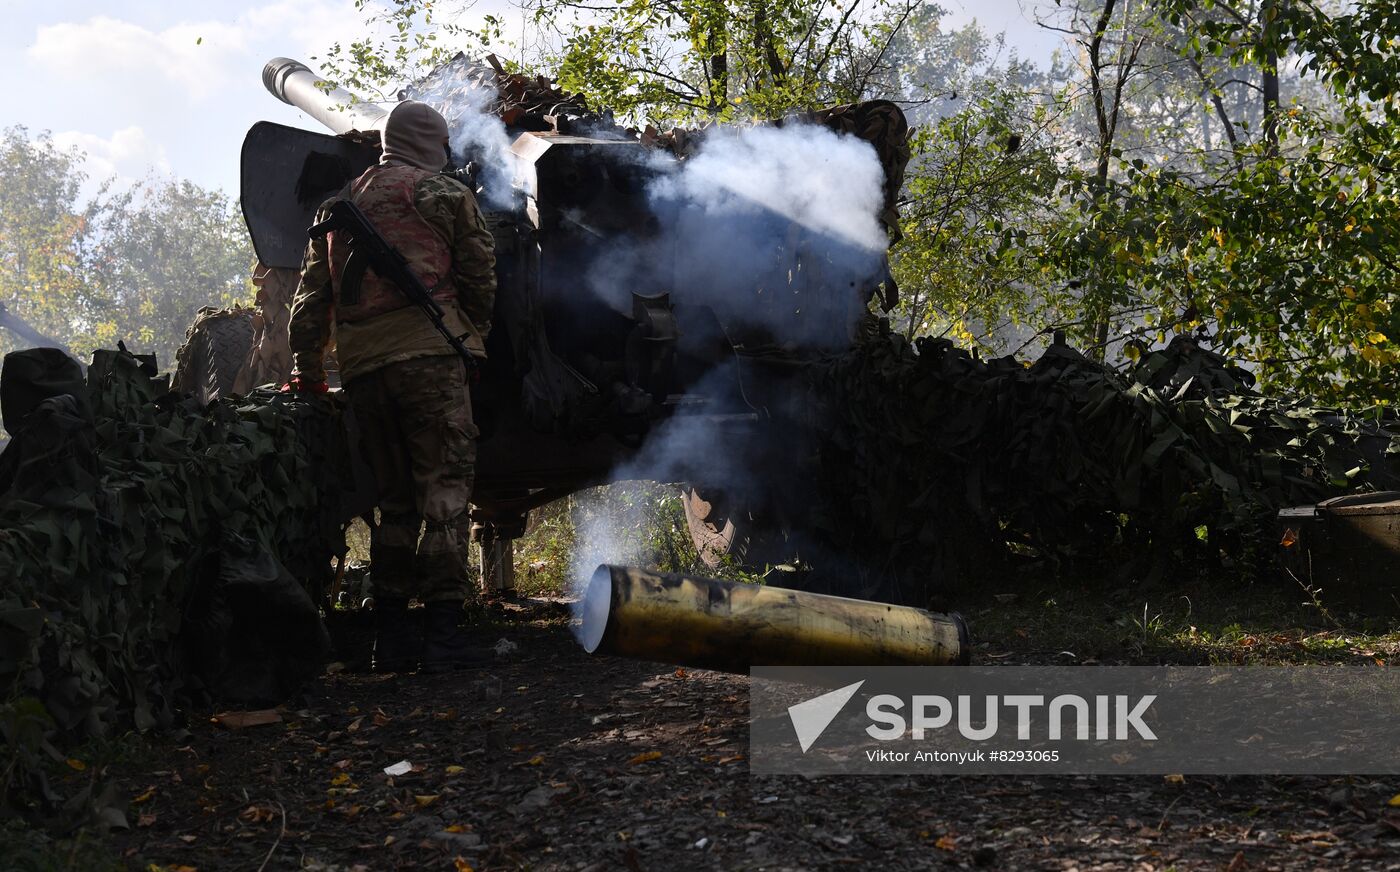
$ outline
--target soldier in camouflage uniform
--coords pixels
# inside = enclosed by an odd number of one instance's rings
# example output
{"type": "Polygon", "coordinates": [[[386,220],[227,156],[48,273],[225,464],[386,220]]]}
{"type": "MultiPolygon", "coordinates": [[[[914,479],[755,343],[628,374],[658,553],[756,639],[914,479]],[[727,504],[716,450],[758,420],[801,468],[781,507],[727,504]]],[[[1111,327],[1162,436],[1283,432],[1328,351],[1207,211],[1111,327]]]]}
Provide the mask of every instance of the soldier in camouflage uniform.
{"type": "MultiPolygon", "coordinates": [[[[484,660],[485,652],[470,647],[461,625],[463,603],[468,594],[468,510],[474,476],[475,437],[466,367],[420,310],[408,304],[401,291],[369,270],[361,272],[343,234],[336,232],[309,244],[288,328],[296,368],[288,390],[325,391],[324,353],[334,333],[340,373],[362,434],[362,451],[372,466],[380,494],[380,521],[370,540],[376,616],[375,669],[381,671],[440,671],[484,660]],[[420,651],[414,643],[407,612],[411,597],[426,605],[426,631],[420,651]]],[[[330,201],[348,196],[364,211],[387,241],[403,254],[446,313],[447,324],[476,356],[485,357],[483,340],[489,330],[495,290],[493,241],[470,190],[440,171],[447,161],[448,129],[442,116],[425,104],[405,100],[393,109],[383,131],[383,158],[321,208],[320,222],[330,201]]]]}

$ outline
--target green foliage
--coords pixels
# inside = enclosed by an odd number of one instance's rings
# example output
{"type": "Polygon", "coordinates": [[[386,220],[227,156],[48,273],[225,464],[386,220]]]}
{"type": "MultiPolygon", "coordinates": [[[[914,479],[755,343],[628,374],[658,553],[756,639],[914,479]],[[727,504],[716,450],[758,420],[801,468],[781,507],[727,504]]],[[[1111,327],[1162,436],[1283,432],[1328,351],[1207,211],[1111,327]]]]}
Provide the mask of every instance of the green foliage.
{"type": "MultiPolygon", "coordinates": [[[[547,68],[565,90],[582,94],[593,105],[634,121],[679,122],[778,117],[787,113],[868,98],[897,75],[896,42],[911,17],[930,7],[912,0],[878,0],[862,7],[829,0],[747,0],[738,4],[709,0],[656,3],[645,0],[532,0],[524,6],[531,29],[527,66],[547,68]]],[[[327,73],[348,88],[384,94],[453,54],[438,37],[447,37],[478,51],[503,37],[500,19],[487,15],[480,31],[471,32],[451,23],[467,4],[424,4],[411,0],[356,0],[376,35],[332,48],[323,59],[327,73]]]]}
{"type": "Polygon", "coordinates": [[[611,1],[604,16],[590,14],[597,6],[568,0],[535,0],[535,22],[564,33],[556,65],[561,84],[628,117],[688,121],[704,118],[777,117],[790,111],[855,100],[885,64],[884,51],[913,6],[878,0],[859,19],[851,14],[852,7],[829,0],[751,0],[738,4],[701,0],[665,4],[634,0],[611,1]]]}
{"type": "Polygon", "coordinates": [[[388,100],[391,89],[450,59],[456,52],[441,37],[477,43],[483,46],[492,38],[500,39],[500,18],[487,14],[483,28],[478,35],[455,23],[453,13],[439,14],[435,3],[418,0],[355,0],[355,7],[361,14],[369,32],[357,40],[333,43],[321,57],[313,56],[335,80],[336,84],[358,95],[376,94],[388,100]]]}
{"type": "Polygon", "coordinates": [[[571,589],[570,573],[576,541],[576,530],[572,508],[576,497],[572,495],[531,512],[531,527],[526,536],[517,541],[515,554],[517,577],[517,588],[524,594],[533,596],[568,594],[571,589]]]}
{"type": "MultiPolygon", "coordinates": [[[[1397,360],[1396,325],[1390,302],[1397,279],[1399,214],[1394,173],[1400,122],[1391,97],[1343,69],[1330,67],[1315,55],[1303,65],[1335,86],[1334,98],[1326,106],[1279,109],[1264,137],[1238,143],[1227,161],[1207,149],[1158,163],[1112,151],[1112,173],[1107,179],[1088,167],[1066,165],[1058,191],[1056,217],[1031,249],[1053,274],[1083,286],[1082,307],[1088,313],[1105,313],[1117,325],[1116,336],[1095,335],[1092,317],[1065,326],[1084,343],[1130,338],[1162,343],[1174,335],[1191,335],[1253,366],[1266,390],[1303,392],[1327,402],[1391,403],[1398,397],[1389,370],[1397,360]]],[[[1165,13],[1174,24],[1188,20],[1200,27],[1183,51],[1226,57],[1233,64],[1259,64],[1272,51],[1309,48],[1331,57],[1348,45],[1356,69],[1388,69],[1394,53],[1375,54],[1352,41],[1326,39],[1338,22],[1313,9],[1307,28],[1260,27],[1249,19],[1184,17],[1196,4],[1176,3],[1165,13]]],[[[1384,45],[1387,31],[1369,34],[1384,45]]]]}
{"type": "Polygon", "coordinates": [[[1360,141],[1360,118],[1335,126],[1299,109],[1282,126],[1283,157],[1261,157],[1227,173],[1215,185],[1200,185],[1182,171],[1127,163],[1122,177],[1100,196],[1088,196],[1092,181],[1072,177],[1066,184],[1069,201],[1077,207],[1043,243],[1042,256],[1064,274],[1091,276],[1096,299],[1122,313],[1137,306],[1144,317],[1126,333],[1158,342],[1175,333],[1205,337],[1224,353],[1254,364],[1263,384],[1273,390],[1296,390],[1326,401],[1394,402],[1398,394],[1389,370],[1397,361],[1397,315],[1391,308],[1400,240],[1400,216],[1394,177],[1370,165],[1370,142],[1360,141]]]}
{"type": "Polygon", "coordinates": [[[531,532],[516,544],[517,587],[526,594],[569,594],[575,589],[574,578],[603,562],[642,566],[652,570],[751,581],[762,580],[736,564],[712,568],[705,565],[697,552],[689,532],[679,490],[675,485],[641,481],[627,481],[583,491],[534,511],[531,532]]]}
{"type": "MultiPolygon", "coordinates": [[[[69,336],[72,322],[93,314],[95,295],[83,280],[81,241],[86,231],[86,222],[76,203],[84,177],[78,152],[60,150],[46,134],[32,140],[26,128],[15,126],[0,131],[0,303],[47,335],[61,339],[69,336]]],[[[0,337],[0,350],[17,347],[7,334],[0,337]]]]}
{"type": "MultiPolygon", "coordinates": [[[[52,340],[66,344],[81,359],[96,349],[123,341],[137,351],[156,353],[163,366],[173,366],[175,353],[200,307],[247,301],[253,292],[248,277],[254,255],[237,206],[221,193],[208,191],[186,181],[151,179],[123,191],[105,185],[90,203],[79,203],[82,154],[56,148],[46,134],[32,140],[24,127],[9,127],[0,132],[0,303],[52,340]]],[[[0,351],[26,347],[25,340],[0,330],[0,351]]]]}
{"type": "Polygon", "coordinates": [[[187,181],[149,180],[130,189],[105,196],[90,210],[85,276],[88,286],[100,289],[101,299],[91,341],[105,347],[121,340],[144,353],[155,353],[162,365],[173,368],[175,353],[202,306],[226,307],[251,301],[252,289],[249,279],[253,258],[245,226],[236,205],[220,192],[206,190],[187,181]]]}
{"type": "Polygon", "coordinates": [[[570,498],[572,523],[577,541],[573,556],[574,562],[589,571],[600,562],[608,562],[644,566],[665,572],[696,572],[702,565],[690,539],[677,488],[672,485],[632,480],[584,492],[570,498]]]}
{"type": "Polygon", "coordinates": [[[963,109],[916,130],[911,141],[912,156],[907,172],[901,223],[904,239],[893,252],[892,268],[903,294],[896,320],[905,335],[945,335],[995,350],[995,337],[1007,327],[1034,321],[1050,304],[1052,289],[1046,286],[1039,262],[1024,255],[1029,236],[1042,230],[1032,218],[1056,187],[1059,172],[1046,110],[1010,87],[988,81],[966,96],[963,109]]]}

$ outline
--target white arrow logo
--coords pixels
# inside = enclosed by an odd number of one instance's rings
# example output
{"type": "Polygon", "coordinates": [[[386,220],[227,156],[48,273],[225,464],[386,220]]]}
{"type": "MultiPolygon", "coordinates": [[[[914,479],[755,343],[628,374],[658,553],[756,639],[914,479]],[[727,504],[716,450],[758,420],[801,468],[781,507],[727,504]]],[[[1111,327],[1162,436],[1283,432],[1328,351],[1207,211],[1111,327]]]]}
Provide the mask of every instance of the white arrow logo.
{"type": "Polygon", "coordinates": [[[806,753],[860,688],[864,684],[864,680],[855,683],[801,703],[789,707],[788,712],[802,751],[806,753]]]}

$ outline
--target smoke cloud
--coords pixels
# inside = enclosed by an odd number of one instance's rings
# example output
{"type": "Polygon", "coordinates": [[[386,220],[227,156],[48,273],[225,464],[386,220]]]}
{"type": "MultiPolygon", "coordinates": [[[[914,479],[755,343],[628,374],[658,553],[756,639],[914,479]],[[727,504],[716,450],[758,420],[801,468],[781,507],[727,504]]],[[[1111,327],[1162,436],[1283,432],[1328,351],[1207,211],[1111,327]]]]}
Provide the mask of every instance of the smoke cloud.
{"type": "Polygon", "coordinates": [[[496,91],[473,78],[471,67],[446,67],[443,74],[429,82],[424,90],[410,90],[412,98],[428,104],[442,113],[449,126],[450,146],[454,161],[463,165],[474,161],[479,167],[478,180],[482,205],[489,209],[510,209],[514,200],[512,190],[515,174],[515,161],[511,149],[512,141],[502,120],[490,110],[497,97],[496,91]]]}
{"type": "Polygon", "coordinates": [[[788,125],[711,131],[696,154],[677,163],[653,153],[647,156],[646,170],[654,176],[645,193],[654,221],[648,231],[614,241],[607,255],[592,260],[584,279],[590,293],[619,313],[630,314],[632,293],[671,292],[673,302],[710,308],[727,328],[756,330],[766,334],[751,341],[830,349],[843,348],[865,307],[867,293],[883,279],[887,240],[878,218],[883,204],[883,169],[870,143],[814,125],[788,125]]]}
{"type": "Polygon", "coordinates": [[[502,209],[509,208],[513,201],[512,186],[514,179],[514,157],[511,151],[511,140],[501,119],[485,110],[489,101],[495,95],[480,88],[468,90],[466,108],[455,118],[449,118],[450,142],[454,156],[464,161],[475,161],[480,167],[479,180],[483,204],[487,208],[502,209]]]}
{"type": "MultiPolygon", "coordinates": [[[[643,158],[647,170],[655,174],[645,193],[656,222],[648,234],[636,233],[614,242],[606,254],[594,260],[584,279],[589,292],[619,312],[630,315],[633,293],[668,291],[679,306],[711,308],[733,340],[840,351],[849,346],[857,320],[866,312],[867,295],[884,276],[887,239],[878,218],[883,206],[883,169],[871,143],[811,124],[711,131],[696,154],[676,164],[655,152],[643,158]]],[[[795,468],[749,449],[754,430],[735,431],[733,417],[676,415],[656,425],[634,457],[611,474],[616,481],[693,482],[705,492],[754,493],[767,488],[790,489],[795,468]]],[[[591,516],[578,529],[571,576],[580,621],[587,587],[598,564],[635,561],[628,534],[637,521],[624,511],[591,516]]],[[[690,390],[700,396],[742,398],[729,412],[751,413],[756,421],[795,414],[793,409],[752,408],[744,391],[741,364],[719,365],[690,390]]]]}
{"type": "Polygon", "coordinates": [[[802,124],[785,126],[721,129],[709,135],[698,154],[684,162],[680,173],[662,178],[651,187],[654,198],[700,209],[706,218],[719,221],[756,215],[767,209],[813,232],[869,252],[882,252],[888,243],[878,221],[883,199],[883,171],[872,146],[866,141],[814,125],[802,124]]]}
{"type": "MultiPolygon", "coordinates": [[[[609,476],[615,482],[702,482],[712,496],[716,489],[736,493],[766,478],[770,483],[783,479],[782,470],[763,468],[743,443],[753,430],[747,429],[743,411],[722,415],[679,413],[656,424],[636,453],[609,476]]],[[[645,550],[638,541],[638,532],[651,518],[631,494],[609,503],[604,511],[592,511],[575,516],[575,544],[569,574],[576,634],[582,629],[588,584],[599,564],[630,565],[646,558],[645,550]]],[[[695,386],[695,394],[722,398],[742,389],[743,374],[737,362],[716,367],[695,386]]],[[[788,409],[763,409],[744,406],[753,424],[770,414],[788,414],[788,409]]],[[[657,497],[643,491],[642,499],[657,497]]]]}

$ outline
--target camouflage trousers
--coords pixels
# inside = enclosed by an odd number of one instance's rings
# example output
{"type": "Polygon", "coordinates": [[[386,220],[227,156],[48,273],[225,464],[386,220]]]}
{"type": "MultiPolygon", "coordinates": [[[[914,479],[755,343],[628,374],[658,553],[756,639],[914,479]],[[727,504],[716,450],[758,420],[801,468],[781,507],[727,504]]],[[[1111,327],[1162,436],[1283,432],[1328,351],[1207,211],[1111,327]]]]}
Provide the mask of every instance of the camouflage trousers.
{"type": "Polygon", "coordinates": [[[455,356],[434,356],[393,363],[354,379],[345,387],[361,433],[361,451],[373,470],[379,496],[380,522],[371,534],[371,571],[375,590],[379,595],[419,599],[423,601],[464,600],[475,587],[470,583],[468,510],[473,486],[477,430],[473,422],[470,395],[463,362],[455,356]]]}

